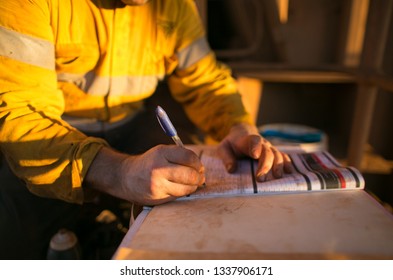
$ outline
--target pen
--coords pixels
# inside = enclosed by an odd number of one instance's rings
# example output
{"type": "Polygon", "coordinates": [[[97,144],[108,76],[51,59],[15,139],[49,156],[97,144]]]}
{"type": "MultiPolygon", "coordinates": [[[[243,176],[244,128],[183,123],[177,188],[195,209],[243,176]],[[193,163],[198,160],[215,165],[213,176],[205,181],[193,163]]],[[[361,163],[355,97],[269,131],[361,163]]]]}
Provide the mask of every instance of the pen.
{"type": "Polygon", "coordinates": [[[178,135],[176,130],[165,111],[159,106],[157,106],[156,111],[156,115],[159,123],[162,128],[167,135],[172,138],[176,145],[181,147],[185,147],[178,135]]]}
{"type": "MultiPolygon", "coordinates": [[[[159,123],[162,128],[167,135],[172,138],[173,142],[174,141],[177,146],[184,147],[184,145],[177,133],[177,132],[171,121],[165,111],[159,106],[157,106],[156,111],[156,115],[159,123]]],[[[206,187],[206,183],[203,183],[201,187],[206,187]]]]}

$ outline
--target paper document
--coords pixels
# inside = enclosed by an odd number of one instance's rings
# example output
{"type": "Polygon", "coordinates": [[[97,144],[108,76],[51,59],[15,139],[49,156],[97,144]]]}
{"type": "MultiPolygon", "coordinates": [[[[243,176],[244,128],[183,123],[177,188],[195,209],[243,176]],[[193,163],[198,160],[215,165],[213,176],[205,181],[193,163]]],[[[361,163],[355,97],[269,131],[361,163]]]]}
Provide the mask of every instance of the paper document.
{"type": "Polygon", "coordinates": [[[198,154],[205,167],[206,177],[206,188],[200,188],[193,194],[186,198],[221,196],[262,194],[282,192],[315,191],[341,189],[364,189],[364,180],[360,172],[356,168],[342,166],[327,152],[299,153],[289,153],[294,168],[294,172],[290,174],[284,174],[282,178],[276,179],[269,173],[267,182],[257,182],[255,174],[258,162],[251,159],[243,159],[238,161],[237,171],[233,173],[228,173],[218,155],[216,146],[190,146],[189,148],[198,154]]]}

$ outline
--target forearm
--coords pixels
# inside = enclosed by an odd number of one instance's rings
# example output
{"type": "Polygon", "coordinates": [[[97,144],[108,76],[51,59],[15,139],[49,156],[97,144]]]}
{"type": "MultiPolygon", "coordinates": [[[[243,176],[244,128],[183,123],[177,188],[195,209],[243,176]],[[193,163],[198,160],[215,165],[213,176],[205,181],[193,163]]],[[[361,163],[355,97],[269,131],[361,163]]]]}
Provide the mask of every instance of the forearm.
{"type": "Polygon", "coordinates": [[[123,172],[122,173],[124,162],[127,160],[132,160],[132,156],[128,156],[128,155],[117,152],[107,147],[102,147],[98,152],[92,163],[89,168],[84,183],[85,187],[101,192],[106,193],[119,198],[126,199],[126,192],[123,188],[122,178],[123,172]]]}

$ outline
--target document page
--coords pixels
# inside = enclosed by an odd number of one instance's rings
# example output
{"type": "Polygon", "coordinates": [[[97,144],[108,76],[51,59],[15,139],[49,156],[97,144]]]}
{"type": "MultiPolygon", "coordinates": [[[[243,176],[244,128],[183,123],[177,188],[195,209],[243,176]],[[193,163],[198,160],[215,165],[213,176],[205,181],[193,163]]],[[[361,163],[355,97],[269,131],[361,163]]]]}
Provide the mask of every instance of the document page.
{"type": "Polygon", "coordinates": [[[193,194],[189,197],[202,196],[210,196],[237,195],[248,195],[254,193],[253,183],[253,174],[251,169],[252,163],[251,159],[238,160],[237,171],[234,173],[228,173],[222,161],[219,157],[216,149],[204,145],[199,151],[196,151],[205,167],[205,173],[206,177],[205,186],[200,188],[193,194]]]}
{"type": "Polygon", "coordinates": [[[217,146],[189,146],[200,158],[205,167],[206,177],[206,186],[200,188],[193,194],[186,198],[206,197],[263,194],[282,192],[317,191],[337,189],[364,189],[364,180],[361,174],[357,169],[350,167],[343,167],[327,152],[299,153],[289,153],[292,163],[294,172],[289,174],[284,174],[282,178],[274,178],[270,172],[265,182],[258,182],[255,175],[257,170],[258,162],[249,158],[240,159],[237,163],[237,168],[236,172],[232,173],[227,172],[223,163],[218,154],[217,146]]]}

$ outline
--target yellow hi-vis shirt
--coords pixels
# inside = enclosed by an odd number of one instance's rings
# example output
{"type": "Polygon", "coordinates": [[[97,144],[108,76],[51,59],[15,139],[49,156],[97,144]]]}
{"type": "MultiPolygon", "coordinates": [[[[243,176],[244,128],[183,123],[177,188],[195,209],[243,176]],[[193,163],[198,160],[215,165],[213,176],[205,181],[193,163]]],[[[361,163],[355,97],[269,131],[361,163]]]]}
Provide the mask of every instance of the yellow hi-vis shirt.
{"type": "Polygon", "coordinates": [[[0,147],[13,172],[25,182],[30,191],[41,196],[56,198],[71,202],[82,203],[84,198],[82,184],[87,171],[97,152],[107,142],[83,134],[62,119],[64,114],[110,122],[118,121],[134,113],[140,101],[152,95],[159,80],[166,78],[174,98],[182,104],[190,119],[205,132],[218,140],[223,138],[234,123],[251,121],[244,108],[229,69],[225,65],[218,63],[209,47],[195,4],[190,0],[153,0],[142,6],[128,6],[114,0],[9,0],[0,2],[0,147]]]}

